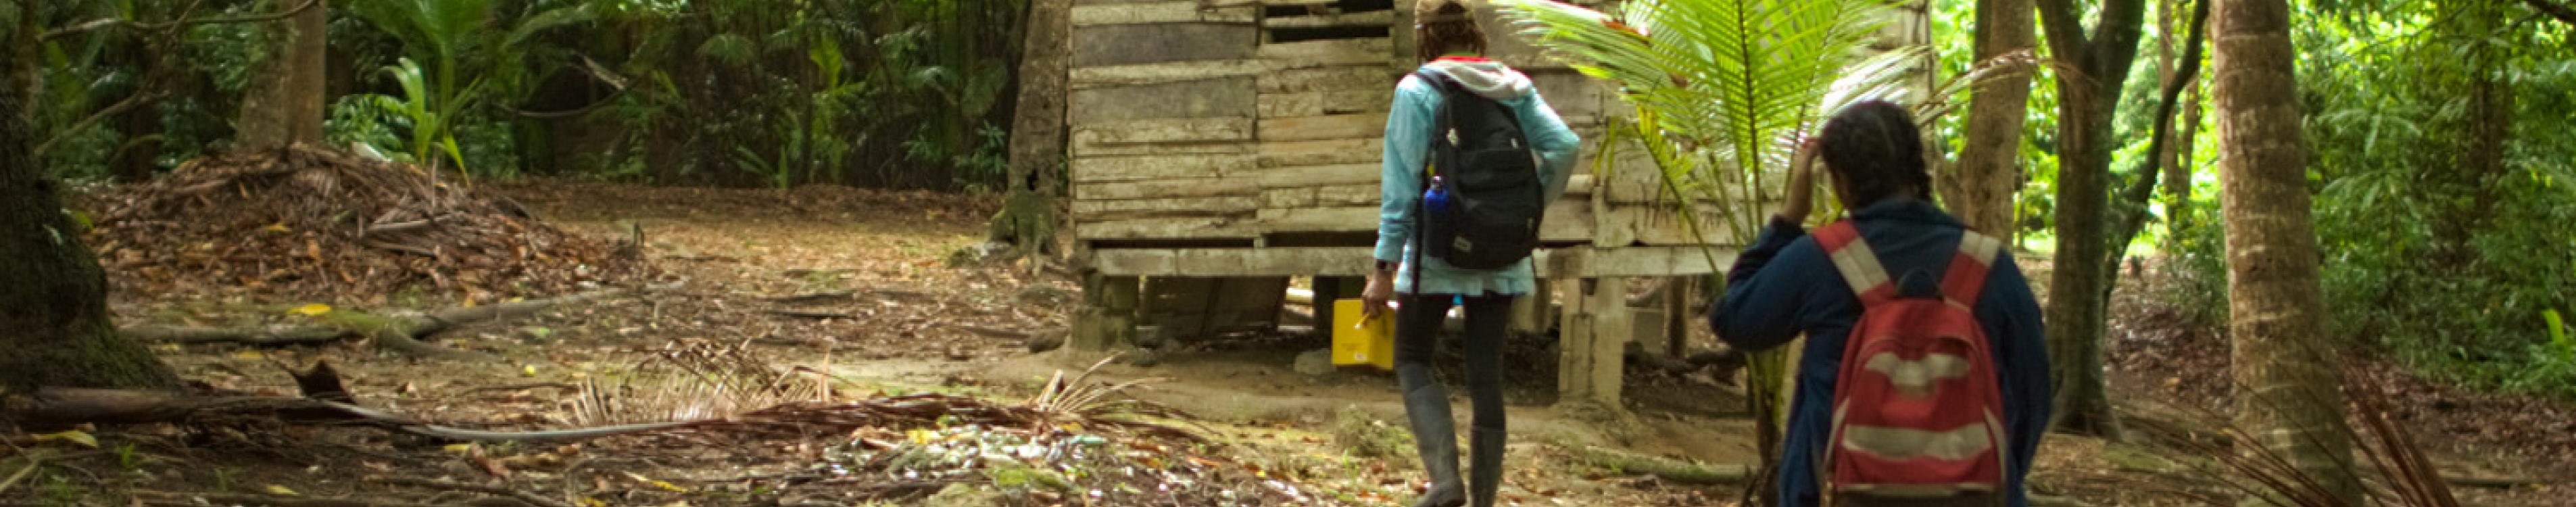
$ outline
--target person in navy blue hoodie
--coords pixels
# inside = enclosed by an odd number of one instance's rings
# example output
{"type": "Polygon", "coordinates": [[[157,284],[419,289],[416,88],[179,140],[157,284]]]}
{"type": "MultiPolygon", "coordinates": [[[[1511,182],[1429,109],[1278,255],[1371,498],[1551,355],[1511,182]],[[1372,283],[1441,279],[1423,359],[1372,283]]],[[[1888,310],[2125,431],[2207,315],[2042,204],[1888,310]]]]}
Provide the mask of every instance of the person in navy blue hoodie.
{"type": "MultiPolygon", "coordinates": [[[[1819,137],[1803,143],[1793,161],[1784,206],[1729,271],[1726,295],[1708,316],[1717,335],[1734,347],[1753,351],[1779,346],[1803,334],[1808,337],[1800,359],[1778,481],[1779,506],[1819,506],[1822,488],[1817,470],[1829,432],[1831,402],[1847,339],[1862,313],[1862,305],[1824,250],[1801,226],[1810,214],[1815,158],[1821,157],[1836,196],[1847,205],[1863,239],[1877,254],[1904,293],[1937,293],[1939,276],[1957,253],[1964,225],[1930,202],[1930,177],[1925,166],[1919,132],[1903,107],[1873,100],[1851,106],[1827,122],[1819,137]]],[[[2040,309],[2026,279],[2007,253],[1992,264],[1987,285],[1972,309],[1992,345],[2002,393],[2006,431],[2005,497],[2011,507],[2027,506],[2023,481],[2050,416],[2051,386],[2040,309]]]]}

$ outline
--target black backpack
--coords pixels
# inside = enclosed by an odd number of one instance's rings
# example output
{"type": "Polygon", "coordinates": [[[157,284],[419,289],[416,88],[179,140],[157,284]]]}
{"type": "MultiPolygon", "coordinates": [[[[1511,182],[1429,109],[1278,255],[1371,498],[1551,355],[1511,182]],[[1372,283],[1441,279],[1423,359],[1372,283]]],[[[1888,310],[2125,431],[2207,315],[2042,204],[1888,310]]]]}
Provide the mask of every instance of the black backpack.
{"type": "Polygon", "coordinates": [[[1448,196],[1444,209],[1434,210],[1426,199],[1420,217],[1419,251],[1458,268],[1488,270],[1507,268],[1530,256],[1539,243],[1539,230],[1546,203],[1537,154],[1527,139],[1513,109],[1458,85],[1445,76],[1425,70],[1416,75],[1443,93],[1441,112],[1436,115],[1430,162],[1448,196]]]}

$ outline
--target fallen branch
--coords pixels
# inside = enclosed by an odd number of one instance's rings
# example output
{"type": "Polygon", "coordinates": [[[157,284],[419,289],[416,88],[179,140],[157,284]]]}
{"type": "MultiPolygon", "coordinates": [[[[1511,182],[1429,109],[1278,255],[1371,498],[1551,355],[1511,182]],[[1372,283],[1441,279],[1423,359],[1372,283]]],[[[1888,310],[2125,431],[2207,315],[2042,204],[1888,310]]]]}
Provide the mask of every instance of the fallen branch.
{"type": "Polygon", "coordinates": [[[233,343],[261,346],[315,345],[338,341],[351,336],[348,332],[337,329],[310,327],[272,326],[261,328],[229,328],[182,326],[140,326],[123,329],[127,336],[145,341],[182,344],[233,343]]]}
{"type": "Polygon", "coordinates": [[[436,425],[356,405],[307,398],[207,395],[160,391],[60,388],[43,388],[30,395],[13,395],[0,400],[0,420],[42,427],[68,426],[85,423],[114,425],[125,424],[203,422],[230,419],[261,418],[306,423],[352,423],[373,426],[390,431],[453,441],[569,441],[676,429],[713,423],[706,421],[683,421],[544,431],[492,431],[467,429],[436,425]]]}
{"type": "Polygon", "coordinates": [[[1751,476],[1751,467],[1739,464],[1724,464],[1714,465],[1694,463],[1594,446],[1585,446],[1577,451],[1583,460],[1595,466],[1628,472],[1646,473],[1674,483],[1701,485],[1731,485],[1743,483],[1751,476]]]}
{"type": "Polygon", "coordinates": [[[167,492],[138,492],[161,498],[153,500],[136,500],[141,505],[181,507],[201,507],[208,504],[219,505],[284,507],[456,507],[453,505],[427,504],[407,502],[398,500],[374,500],[347,498],[308,498],[214,493],[194,494],[167,492]]]}
{"type": "Polygon", "coordinates": [[[821,320],[830,319],[857,320],[857,316],[846,313],[812,310],[771,308],[763,310],[763,313],[780,316],[821,320]]]}
{"type": "Polygon", "coordinates": [[[2530,478],[2476,477],[2444,476],[2444,481],[2452,485],[2487,489],[2511,489],[2523,487],[2533,487],[2552,484],[2548,481],[2530,478]]]}
{"type": "Polygon", "coordinates": [[[857,292],[853,290],[838,290],[803,293],[791,295],[763,297],[764,300],[772,302],[802,304],[836,300],[850,300],[857,292]]]}
{"type": "Polygon", "coordinates": [[[529,316],[557,306],[587,302],[622,294],[623,290],[611,289],[560,297],[459,308],[397,319],[377,329],[354,329],[325,326],[271,326],[251,328],[223,328],[180,326],[136,326],[122,330],[129,336],[157,342],[190,344],[235,343],[258,346],[316,345],[363,337],[375,340],[380,347],[415,356],[442,359],[490,359],[490,355],[438,346],[423,340],[463,325],[529,316]]]}
{"type": "Polygon", "coordinates": [[[1035,333],[1020,331],[992,328],[963,324],[952,324],[952,327],[974,334],[993,338],[1014,339],[1025,340],[1032,337],[1035,333]]]}
{"type": "Polygon", "coordinates": [[[399,477],[378,477],[371,480],[391,484],[479,493],[516,499],[537,507],[574,507],[569,503],[523,491],[507,488],[446,481],[399,477]]]}

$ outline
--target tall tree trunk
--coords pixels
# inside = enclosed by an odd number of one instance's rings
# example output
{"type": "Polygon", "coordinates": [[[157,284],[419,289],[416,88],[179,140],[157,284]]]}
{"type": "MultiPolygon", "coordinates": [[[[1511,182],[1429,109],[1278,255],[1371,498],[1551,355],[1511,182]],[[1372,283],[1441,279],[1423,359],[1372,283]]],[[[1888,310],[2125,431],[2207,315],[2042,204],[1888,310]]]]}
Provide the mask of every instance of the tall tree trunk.
{"type": "Polygon", "coordinates": [[[2510,8],[2506,0],[2483,0],[2444,5],[2459,19],[2448,34],[2468,46],[2466,82],[2454,85],[2467,88],[2466,112],[2453,126],[2441,130],[2456,133],[2456,167],[2434,169],[2425,179],[2444,186],[2434,191],[2451,199],[2436,199],[2440,213],[2434,224],[2432,266],[2460,266],[2475,262],[2477,257],[2470,243],[2483,229],[2493,213],[2499,181],[2507,175],[2503,154],[2512,137],[2514,94],[2509,84],[2498,78],[2509,50],[2500,42],[2491,42],[2494,32],[2508,19],[2504,9],[2510,8]]]}
{"type": "MultiPolygon", "coordinates": [[[[2020,179],[2019,154],[2031,84],[2030,73],[2017,73],[1978,83],[1971,98],[1965,143],[1957,167],[1943,174],[1941,188],[1952,212],[1971,228],[2002,236],[2013,230],[2013,198],[2020,179]]],[[[2032,49],[2036,43],[2031,0],[1977,0],[1974,51],[1976,61],[1984,61],[2010,52],[2032,49]]]]}
{"type": "Polygon", "coordinates": [[[2108,395],[2102,360],[2107,301],[2100,288],[2110,281],[2100,261],[2106,254],[2109,165],[2114,145],[2112,117],[2136,55],[2144,21],[2144,0],[2106,0],[2091,36],[2085,35],[2072,0],[2038,0],[2038,8],[2055,59],[2072,64],[2058,72],[2060,162],[2056,200],[2057,248],[2045,317],[2056,389],[2053,428],[2074,433],[2119,437],[2121,432],[2108,395]]]}
{"type": "Polygon", "coordinates": [[[2167,170],[2164,174],[2165,207],[2168,211],[2167,226],[2167,247],[2179,247],[2182,234],[2192,226],[2193,216],[2191,207],[2195,154],[2195,142],[2201,120],[2206,87],[2201,79],[2191,81],[2182,101],[2183,110],[2181,119],[2174,127],[2175,140],[2170,149],[2160,155],[2167,170]]]}
{"type": "Polygon", "coordinates": [[[2214,74],[2222,185],[2221,204],[2227,227],[2226,247],[2229,276],[2233,374],[2239,388],[2238,424],[2258,437],[2239,445],[2259,445],[2285,458],[2351,505],[2359,505],[2362,489],[2352,471],[2350,435],[2341,430],[2344,408],[2332,345],[2324,341],[2327,323],[2319,276],[2320,262],[2307,183],[2307,156],[2294,71],[2297,55],[2291,47],[2289,8],[2284,0],[2216,0],[2214,74]]]}
{"type": "Polygon", "coordinates": [[[1070,57],[1070,0],[1031,0],[1024,31],[1024,46],[1018,78],[1020,82],[1010,143],[1009,189],[1003,212],[995,218],[990,239],[1013,243],[1021,253],[1033,254],[1052,253],[1056,221],[1055,199],[1058,183],[1055,178],[1065,160],[1065,133],[1068,68],[1070,57]]]}
{"type": "Polygon", "coordinates": [[[94,255],[81,243],[81,228],[63,209],[55,178],[31,157],[30,135],[17,97],[0,93],[0,260],[0,306],[0,338],[8,345],[0,348],[0,386],[11,392],[30,392],[39,386],[115,388],[173,389],[179,386],[178,378],[141,345],[121,337],[114,326],[104,298],[107,283],[94,255]]]}
{"type": "Polygon", "coordinates": [[[276,147],[296,143],[317,143],[322,140],[326,96],[324,73],[326,67],[328,6],[326,1],[308,8],[286,19],[268,24],[275,47],[280,48],[269,60],[261,63],[241,105],[234,150],[251,150],[276,147]]]}
{"type": "MultiPolygon", "coordinates": [[[[122,114],[120,120],[126,140],[110,159],[117,180],[131,183],[148,181],[157,171],[157,158],[161,146],[162,128],[159,107],[145,106],[132,109],[122,114]]],[[[134,41],[127,49],[128,64],[143,68],[135,94],[153,93],[167,84],[167,60],[162,57],[168,47],[158,40],[147,39],[134,41]]]]}

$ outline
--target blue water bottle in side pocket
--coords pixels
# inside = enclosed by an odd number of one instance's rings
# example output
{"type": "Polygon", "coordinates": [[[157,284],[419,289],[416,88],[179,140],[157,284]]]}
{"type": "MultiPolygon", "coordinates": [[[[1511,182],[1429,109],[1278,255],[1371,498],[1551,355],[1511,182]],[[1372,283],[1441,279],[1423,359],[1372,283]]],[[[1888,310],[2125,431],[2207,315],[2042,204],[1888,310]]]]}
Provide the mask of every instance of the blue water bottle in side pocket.
{"type": "Polygon", "coordinates": [[[1434,174],[1427,180],[1422,200],[1422,217],[1416,222],[1421,229],[1422,242],[1418,245],[1428,257],[1444,257],[1449,254],[1452,237],[1452,198],[1443,178],[1434,174]]]}

